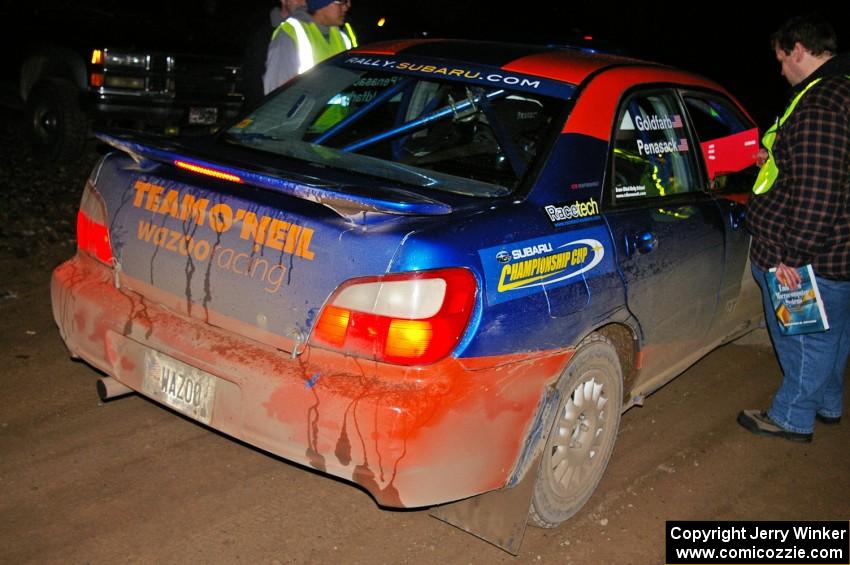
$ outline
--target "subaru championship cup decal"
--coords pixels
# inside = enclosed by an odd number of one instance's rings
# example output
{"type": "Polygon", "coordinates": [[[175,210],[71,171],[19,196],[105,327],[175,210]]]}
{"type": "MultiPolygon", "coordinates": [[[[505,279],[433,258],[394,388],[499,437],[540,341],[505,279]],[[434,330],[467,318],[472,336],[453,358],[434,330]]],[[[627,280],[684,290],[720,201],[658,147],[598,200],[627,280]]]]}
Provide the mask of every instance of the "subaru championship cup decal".
{"type": "Polygon", "coordinates": [[[579,275],[589,270],[601,262],[604,255],[604,249],[599,241],[591,239],[583,239],[559,246],[555,253],[507,265],[502,269],[497,288],[500,293],[519,288],[526,288],[559,282],[579,275]],[[571,269],[578,266],[576,270],[571,269]]]}
{"type": "Polygon", "coordinates": [[[584,278],[590,272],[597,268],[606,256],[602,238],[582,237],[596,235],[592,229],[555,235],[551,237],[517,242],[512,244],[480,250],[479,254],[485,270],[488,302],[494,304],[518,298],[542,291],[544,286],[556,286],[568,283],[576,277],[584,278]]]}

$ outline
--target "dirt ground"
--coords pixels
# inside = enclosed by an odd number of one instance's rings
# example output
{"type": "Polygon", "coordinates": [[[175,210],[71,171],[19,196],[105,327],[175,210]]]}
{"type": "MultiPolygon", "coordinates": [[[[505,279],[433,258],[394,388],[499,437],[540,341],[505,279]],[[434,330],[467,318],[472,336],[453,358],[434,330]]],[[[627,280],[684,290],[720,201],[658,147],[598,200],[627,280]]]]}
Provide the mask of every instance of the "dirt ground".
{"type": "Polygon", "coordinates": [[[428,563],[662,563],[665,520],[848,520],[850,513],[850,425],[818,426],[813,444],[803,445],[749,435],[734,422],[739,408],[765,406],[780,376],[771,350],[761,345],[730,345],[717,350],[647,400],[647,405],[625,413],[613,458],[596,494],[576,517],[554,531],[529,528],[518,559],[429,516],[428,512],[383,510],[361,489],[291,464],[220,435],[135,395],[100,404],[95,392],[96,371],[69,358],[50,315],[48,272],[70,250],[63,249],[34,259],[0,257],[0,347],[4,369],[0,383],[0,559],[6,563],[428,563]]]}
{"type": "MultiPolygon", "coordinates": [[[[663,563],[665,520],[850,520],[850,422],[817,428],[813,444],[804,445],[749,435],[734,422],[739,409],[766,406],[780,379],[777,363],[763,336],[717,350],[647,400],[646,406],[625,413],[609,469],[587,507],[562,527],[551,530],[529,528],[518,558],[430,517],[427,510],[397,511],[380,509],[363,489],[286,462],[223,436],[135,395],[101,404],[95,392],[96,371],[69,358],[51,317],[48,282],[51,269],[74,251],[66,229],[48,230],[24,221],[21,233],[7,230],[0,255],[0,427],[0,563],[414,563],[663,563]],[[41,244],[17,245],[28,236],[41,244]]],[[[30,171],[4,152],[0,181],[4,195],[25,209],[34,196],[18,199],[18,187],[29,186],[6,167],[30,171]]],[[[49,176],[38,188],[77,201],[83,184],[80,178],[61,188],[49,176]]],[[[63,214],[66,207],[43,206],[63,214]]]]}

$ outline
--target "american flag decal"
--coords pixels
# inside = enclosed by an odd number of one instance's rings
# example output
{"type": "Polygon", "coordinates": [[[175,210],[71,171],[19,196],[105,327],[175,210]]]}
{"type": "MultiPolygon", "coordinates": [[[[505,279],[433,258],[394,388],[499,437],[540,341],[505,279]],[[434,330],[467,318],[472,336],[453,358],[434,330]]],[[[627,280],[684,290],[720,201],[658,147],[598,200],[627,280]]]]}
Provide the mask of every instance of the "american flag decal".
{"type": "Polygon", "coordinates": [[[689,149],[688,143],[687,139],[683,138],[681,138],[678,143],[677,150],[681,152],[688,151],[689,149]]]}
{"type": "Polygon", "coordinates": [[[683,127],[683,124],[681,116],[682,115],[676,114],[673,115],[672,123],[672,127],[675,128],[679,128],[683,127]]]}

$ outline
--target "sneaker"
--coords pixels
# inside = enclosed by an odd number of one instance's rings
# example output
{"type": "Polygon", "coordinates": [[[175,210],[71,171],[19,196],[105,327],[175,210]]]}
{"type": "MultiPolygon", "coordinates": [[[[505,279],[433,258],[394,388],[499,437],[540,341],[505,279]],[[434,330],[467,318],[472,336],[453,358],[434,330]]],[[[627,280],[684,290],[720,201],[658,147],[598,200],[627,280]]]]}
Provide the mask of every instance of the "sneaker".
{"type": "Polygon", "coordinates": [[[824,424],[833,425],[839,424],[841,420],[841,416],[834,417],[830,416],[826,416],[816,413],[815,417],[817,421],[824,424]]]}
{"type": "Polygon", "coordinates": [[[766,411],[752,410],[744,410],[738,414],[737,421],[741,426],[752,433],[758,435],[778,437],[792,441],[804,443],[808,443],[812,441],[812,433],[800,433],[787,430],[781,427],[772,420],[768,415],[766,411]]]}

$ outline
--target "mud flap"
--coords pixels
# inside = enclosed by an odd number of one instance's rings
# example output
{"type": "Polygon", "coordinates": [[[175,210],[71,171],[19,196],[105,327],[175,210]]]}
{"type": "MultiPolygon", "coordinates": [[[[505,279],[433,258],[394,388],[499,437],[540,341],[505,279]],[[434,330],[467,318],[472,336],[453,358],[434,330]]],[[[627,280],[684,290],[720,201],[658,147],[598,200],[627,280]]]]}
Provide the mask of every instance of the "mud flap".
{"type": "Polygon", "coordinates": [[[532,496],[540,461],[539,454],[522,480],[513,487],[493,491],[430,509],[430,514],[434,517],[482,539],[516,556],[519,551],[527,526],[527,522],[532,496]]]}

